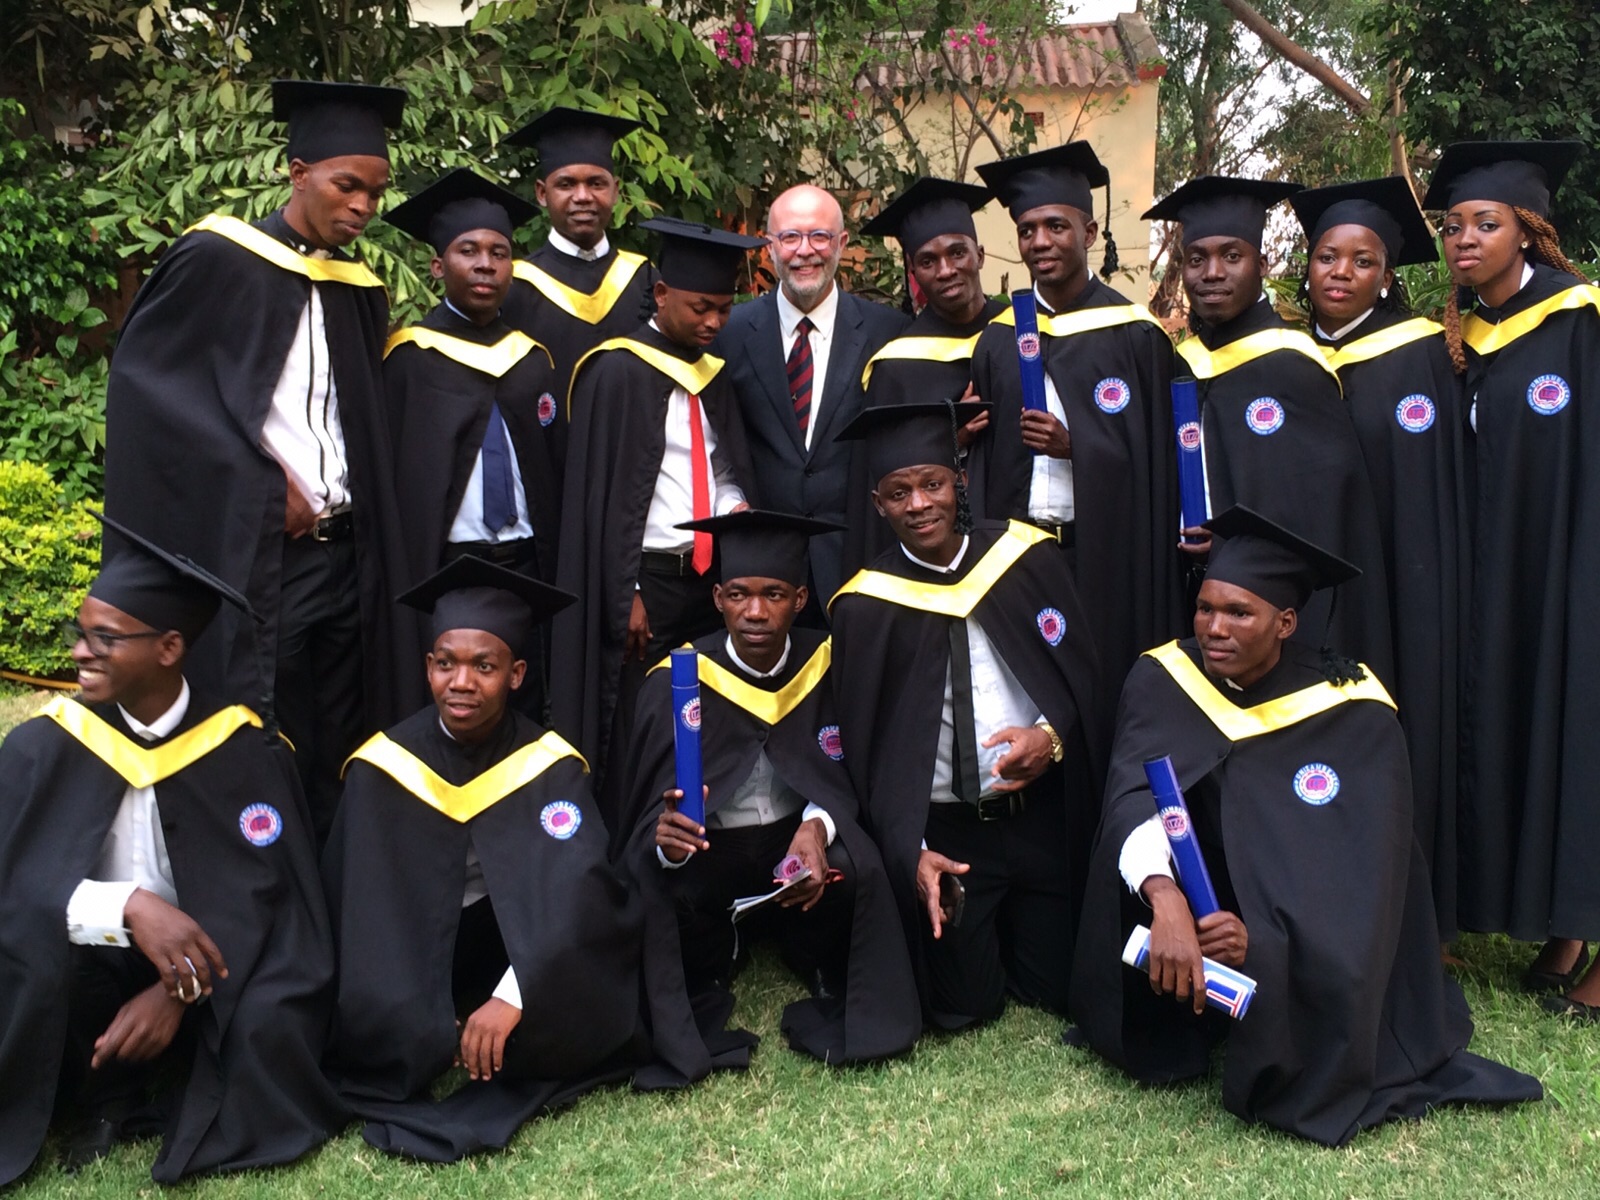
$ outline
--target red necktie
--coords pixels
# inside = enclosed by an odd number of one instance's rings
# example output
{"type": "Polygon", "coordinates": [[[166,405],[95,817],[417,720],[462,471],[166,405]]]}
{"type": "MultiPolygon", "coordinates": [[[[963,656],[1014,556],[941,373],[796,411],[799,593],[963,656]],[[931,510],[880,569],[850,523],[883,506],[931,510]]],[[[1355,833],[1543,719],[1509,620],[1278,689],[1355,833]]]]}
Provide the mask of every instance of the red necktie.
{"type": "MultiPolygon", "coordinates": [[[[690,447],[692,460],[691,485],[693,518],[697,521],[711,517],[709,472],[699,397],[689,393],[688,400],[690,428],[690,447]]],[[[691,564],[697,573],[704,574],[711,566],[713,554],[713,539],[711,534],[697,531],[694,535],[691,564]]]]}
{"type": "Polygon", "coordinates": [[[814,367],[809,338],[813,326],[808,317],[802,317],[797,326],[797,336],[786,362],[787,379],[794,412],[802,439],[807,431],[810,416],[814,367]]]}

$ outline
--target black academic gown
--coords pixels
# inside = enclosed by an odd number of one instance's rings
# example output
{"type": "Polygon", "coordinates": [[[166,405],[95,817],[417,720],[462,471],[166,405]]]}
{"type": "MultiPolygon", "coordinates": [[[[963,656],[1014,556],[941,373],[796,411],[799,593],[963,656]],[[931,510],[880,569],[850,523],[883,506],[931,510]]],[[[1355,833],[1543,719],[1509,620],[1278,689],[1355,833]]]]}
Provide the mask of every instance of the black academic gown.
{"type": "Polygon", "coordinates": [[[1467,404],[1476,403],[1476,433],[1468,434],[1476,455],[1474,577],[1466,672],[1465,763],[1461,824],[1460,924],[1467,929],[1504,932],[1529,941],[1560,937],[1600,939],[1600,884],[1591,831],[1600,826],[1600,739],[1594,735],[1594,716],[1600,709],[1600,626],[1593,609],[1600,582],[1600,461],[1600,291],[1562,273],[1537,265],[1533,279],[1498,312],[1480,311],[1463,319],[1463,333],[1472,352],[1466,383],[1467,404]]]}
{"type": "MultiPolygon", "coordinates": [[[[553,725],[572,739],[603,780],[629,616],[639,574],[644,530],[665,447],[665,410],[675,383],[653,365],[625,348],[598,351],[585,361],[574,380],[569,455],[563,500],[558,585],[580,599],[554,619],[550,695],[553,725]]],[[[704,414],[741,489],[750,494],[752,474],[737,405],[716,358],[681,348],[647,324],[627,336],[649,352],[717,368],[717,375],[698,393],[704,414]]]]}
{"type": "MultiPolygon", "coordinates": [[[[271,713],[276,667],[286,488],[284,469],[260,447],[261,433],[313,281],[303,270],[323,269],[289,247],[294,237],[280,210],[255,226],[295,270],[268,260],[263,253],[212,229],[192,230],[172,244],[141,288],[123,326],[112,361],[106,404],[106,513],[163,546],[174,547],[244,592],[266,621],[258,625],[227,605],[185,658],[190,680],[228,699],[271,713]]],[[[373,729],[395,720],[396,680],[416,674],[408,639],[396,637],[390,594],[404,557],[394,501],[391,442],[382,404],[381,356],[388,323],[387,296],[369,272],[365,284],[318,281],[348,462],[359,576],[366,724],[373,729]]],[[[334,269],[352,271],[358,264],[339,252],[334,269]]]]}
{"type": "MultiPolygon", "coordinates": [[[[785,670],[769,679],[752,678],[739,669],[726,652],[727,633],[719,632],[693,643],[702,656],[701,747],[709,816],[745,782],[764,751],[778,776],[803,797],[827,811],[853,867],[855,897],[844,1006],[811,998],[786,1005],[781,1023],[793,1047],[832,1064],[884,1058],[908,1050],[921,1030],[920,1009],[899,915],[878,849],[860,825],[859,810],[841,752],[831,673],[831,645],[821,631],[794,629],[785,670]],[[759,713],[739,702],[742,688],[753,689],[752,707],[774,706],[759,713]],[[719,689],[718,682],[731,677],[734,684],[719,689]]],[[[649,970],[667,977],[666,995],[684,990],[682,960],[673,903],[656,853],[655,832],[665,790],[675,786],[675,726],[669,669],[651,673],[640,695],[629,765],[632,836],[625,858],[646,899],[649,970]]]]}
{"type": "MultiPolygon", "coordinates": [[[[318,877],[311,827],[289,750],[278,739],[226,713],[215,724],[221,743],[153,783],[179,904],[218,945],[230,970],[227,979],[213,977],[213,994],[184,1017],[196,1030],[194,1054],[151,1172],[156,1181],[169,1184],[191,1175],[292,1162],[336,1132],[347,1117],[320,1069],[333,1003],[334,956],[318,877]]],[[[133,770],[182,747],[182,739],[225,707],[191,691],[190,707],[174,733],[149,743],[131,734],[114,704],[87,708],[65,698],[12,732],[0,747],[0,1099],[0,1186],[22,1176],[40,1151],[52,1113],[66,1032],[71,967],[64,915],[74,888],[92,873],[129,784],[92,745],[133,770]],[[82,727],[86,742],[68,731],[82,727]]]]}
{"type": "MultiPolygon", "coordinates": [[[[1183,631],[1187,624],[1178,541],[1179,501],[1170,389],[1175,359],[1167,332],[1115,290],[1093,276],[1072,309],[1041,316],[1041,323],[1092,326],[1062,337],[1041,332],[1041,355],[1063,405],[1072,443],[1077,579],[1111,696],[1140,652],[1183,631]]],[[[988,431],[974,445],[971,472],[975,515],[995,520],[1027,518],[1034,457],[1021,440],[1022,395],[1015,326],[1008,313],[981,337],[973,360],[973,382],[981,398],[993,404],[988,431]]]]}
{"type": "Polygon", "coordinates": [[[1387,586],[1381,532],[1361,447],[1335,374],[1307,335],[1292,330],[1264,298],[1232,321],[1202,331],[1178,347],[1190,371],[1199,381],[1204,457],[1211,512],[1219,515],[1235,504],[1245,505],[1362,569],[1362,577],[1333,591],[1317,593],[1300,614],[1296,639],[1317,647],[1325,644],[1368,665],[1387,684],[1394,679],[1387,586]],[[1282,349],[1243,339],[1280,338],[1282,349]]]}
{"type": "MultiPolygon", "coordinates": [[[[870,359],[864,372],[864,407],[961,399],[972,380],[972,358],[980,333],[1007,307],[1002,301],[987,299],[977,319],[959,324],[945,320],[929,305],[898,336],[890,340],[870,359]]],[[[864,442],[855,442],[850,466],[851,482],[847,506],[845,545],[845,579],[898,543],[887,521],[877,513],[871,497],[878,481],[870,478],[864,442]]]]}
{"type": "Polygon", "coordinates": [[[1442,937],[1456,934],[1456,825],[1459,680],[1470,591],[1471,562],[1465,407],[1441,329],[1435,322],[1377,310],[1341,340],[1317,340],[1338,372],[1362,449],[1379,516],[1395,661],[1393,689],[1410,754],[1416,835],[1428,862],[1442,937]]]}
{"type": "Polygon", "coordinates": [[[501,314],[507,324],[545,345],[553,361],[557,403],[556,427],[567,425],[566,401],[577,362],[595,346],[608,338],[628,334],[653,315],[652,285],[656,275],[653,267],[644,257],[612,246],[606,255],[589,263],[556,249],[548,241],[514,266],[514,278],[501,314]]]}
{"type": "Polygon", "coordinates": [[[1473,1030],[1465,998],[1442,969],[1425,864],[1412,830],[1407,752],[1391,701],[1374,678],[1338,689],[1322,680],[1317,651],[1290,641],[1277,668],[1237,694],[1205,677],[1193,639],[1160,648],[1137,663],[1124,688],[1101,828],[1095,848],[1074,969],[1072,1013],[1092,1048],[1143,1082],[1169,1082],[1206,1074],[1217,1013],[1202,1020],[1120,961],[1132,925],[1150,923],[1150,910],[1127,890],[1117,866],[1128,833],[1156,813],[1142,763],[1170,754],[1220,901],[1242,918],[1250,938],[1243,970],[1258,988],[1246,1016],[1227,1023],[1222,1103],[1233,1114],[1328,1145],[1343,1145],[1364,1128],[1454,1102],[1508,1103],[1542,1096],[1537,1080],[1465,1051],[1473,1030]],[[1338,784],[1321,804],[1300,798],[1301,773],[1315,763],[1338,784]]]}
{"type": "MultiPolygon", "coordinates": [[[[1047,534],[1019,524],[984,523],[974,530],[961,565],[953,578],[915,565],[897,545],[844,586],[832,605],[835,691],[846,767],[894,887],[917,971],[922,969],[921,923],[927,919],[916,893],[915,876],[930,803],[945,686],[950,664],[949,626],[957,611],[974,617],[1068,751],[1061,772],[1068,845],[1075,857],[1061,867],[1076,892],[1082,890],[1083,870],[1097,817],[1106,741],[1098,663],[1070,571],[1047,534]]],[[[1063,946],[1071,947],[1072,930],[1062,930],[1063,946]]]]}

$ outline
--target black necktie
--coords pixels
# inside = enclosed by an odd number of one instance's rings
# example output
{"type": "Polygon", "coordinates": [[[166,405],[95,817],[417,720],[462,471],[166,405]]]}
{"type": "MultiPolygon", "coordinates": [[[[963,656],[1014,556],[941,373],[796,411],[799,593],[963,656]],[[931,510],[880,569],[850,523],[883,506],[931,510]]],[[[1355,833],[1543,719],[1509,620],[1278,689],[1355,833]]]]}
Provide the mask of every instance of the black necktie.
{"type": "Polygon", "coordinates": [[[953,731],[952,752],[952,793],[961,801],[975,805],[980,794],[971,671],[970,647],[967,626],[964,618],[950,621],[949,632],[951,655],[950,665],[953,731]]]}

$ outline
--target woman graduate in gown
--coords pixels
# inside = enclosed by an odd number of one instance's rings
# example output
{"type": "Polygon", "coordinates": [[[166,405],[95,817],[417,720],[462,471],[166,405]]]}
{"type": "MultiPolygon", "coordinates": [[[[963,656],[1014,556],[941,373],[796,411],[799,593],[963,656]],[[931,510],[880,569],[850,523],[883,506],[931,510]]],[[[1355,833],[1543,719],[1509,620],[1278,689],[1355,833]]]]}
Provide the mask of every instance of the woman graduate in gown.
{"type": "Polygon", "coordinates": [[[1600,744],[1591,727],[1600,698],[1600,632],[1591,611],[1600,572],[1600,480],[1585,464],[1600,461],[1600,413],[1585,389],[1600,389],[1600,294],[1567,261],[1549,218],[1551,199],[1582,146],[1574,142],[1484,142],[1448,146],[1431,181],[1423,207],[1445,213],[1440,226],[1447,265],[1457,286],[1444,320],[1452,358],[1463,375],[1475,463],[1473,579],[1466,659],[1458,917],[1461,927],[1546,943],[1524,977],[1531,990],[1570,991],[1546,1000],[1546,1007],[1590,1021],[1600,1018],[1600,971],[1580,977],[1588,955],[1583,940],[1600,937],[1600,882],[1588,834],[1600,819],[1600,744]]]}
{"type": "Polygon", "coordinates": [[[1465,407],[1440,324],[1411,314],[1395,268],[1437,259],[1434,237],[1405,179],[1390,177],[1302,191],[1288,200],[1307,234],[1309,257],[1305,289],[1313,337],[1337,372],[1363,453],[1378,512],[1395,655],[1394,688],[1411,758],[1416,836],[1429,866],[1442,938],[1455,935],[1458,684],[1470,574],[1465,407]]]}

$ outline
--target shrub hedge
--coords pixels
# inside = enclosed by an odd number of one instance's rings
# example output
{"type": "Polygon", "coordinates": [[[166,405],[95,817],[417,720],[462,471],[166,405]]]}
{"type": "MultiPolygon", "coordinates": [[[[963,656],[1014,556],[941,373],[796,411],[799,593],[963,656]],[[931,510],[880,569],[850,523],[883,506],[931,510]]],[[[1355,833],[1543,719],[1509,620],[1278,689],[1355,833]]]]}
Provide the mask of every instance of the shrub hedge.
{"type": "Polygon", "coordinates": [[[0,461],[0,668],[42,678],[65,678],[73,668],[68,647],[60,633],[62,622],[73,618],[97,571],[100,552],[100,528],[85,503],[67,504],[63,490],[43,467],[28,463],[0,461]]]}

